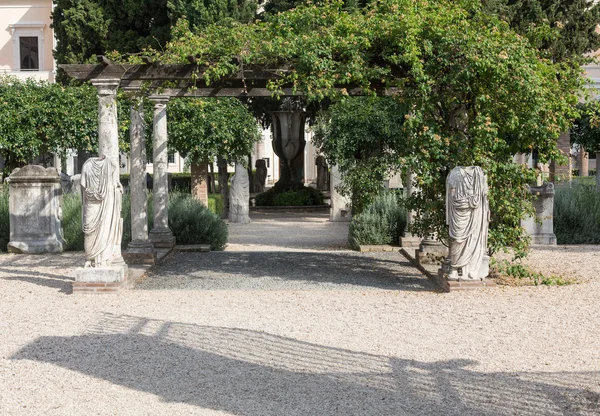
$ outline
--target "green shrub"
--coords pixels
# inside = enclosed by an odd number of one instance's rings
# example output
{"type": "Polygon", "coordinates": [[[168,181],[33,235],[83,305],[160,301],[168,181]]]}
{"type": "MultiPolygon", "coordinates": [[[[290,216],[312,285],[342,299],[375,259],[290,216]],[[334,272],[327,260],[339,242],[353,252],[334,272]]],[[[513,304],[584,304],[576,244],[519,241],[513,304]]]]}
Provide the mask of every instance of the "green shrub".
{"type": "Polygon", "coordinates": [[[208,207],[210,211],[219,216],[222,216],[224,209],[224,203],[223,198],[221,194],[209,194],[208,197],[208,207]]]}
{"type": "MultiPolygon", "coordinates": [[[[227,226],[220,216],[212,212],[188,193],[171,192],[169,200],[169,225],[180,244],[210,244],[212,250],[224,250],[228,235],[227,226]]],[[[76,193],[63,195],[62,200],[62,216],[63,236],[66,242],[65,251],[84,251],[84,235],[82,231],[82,206],[80,193],[76,193]]],[[[6,251],[10,236],[9,203],[9,192],[7,186],[0,191],[0,251],[6,251]]],[[[131,240],[131,227],[130,198],[129,194],[124,194],[122,207],[123,229],[122,248],[124,251],[131,240]]],[[[151,230],[153,225],[153,208],[152,193],[148,195],[148,229],[151,230]]]]}
{"type": "Polygon", "coordinates": [[[7,246],[10,240],[10,230],[9,207],[9,192],[8,187],[6,184],[0,191],[0,251],[7,251],[7,246]]]}
{"type": "Polygon", "coordinates": [[[296,190],[290,190],[283,192],[279,192],[274,188],[272,188],[267,191],[257,195],[255,201],[256,206],[306,206],[323,205],[324,197],[321,191],[311,187],[304,187],[296,190]]]}
{"type": "Polygon", "coordinates": [[[62,216],[63,236],[66,242],[65,251],[84,251],[84,235],[82,231],[82,211],[81,196],[80,192],[74,192],[76,193],[62,195],[62,216]]]}
{"type": "Polygon", "coordinates": [[[189,193],[191,192],[191,174],[186,172],[182,173],[171,173],[171,182],[172,190],[175,191],[189,193]]]}
{"type": "Polygon", "coordinates": [[[380,193],[369,206],[360,214],[352,218],[349,229],[349,244],[353,249],[357,249],[361,245],[369,245],[398,244],[400,236],[404,230],[406,225],[406,212],[403,206],[400,195],[391,191],[380,193]]]}
{"type": "Polygon", "coordinates": [[[130,174],[120,174],[120,183],[122,184],[123,188],[127,188],[129,186],[130,180],[130,174]]]}
{"type": "Polygon", "coordinates": [[[210,244],[212,250],[223,250],[226,244],[228,236],[227,224],[216,214],[212,212],[204,205],[189,194],[175,192],[170,195],[169,204],[169,225],[176,237],[178,244],[210,244]]]}
{"type": "Polygon", "coordinates": [[[570,187],[557,187],[554,202],[554,231],[556,235],[558,244],[600,244],[600,191],[596,190],[594,185],[589,185],[580,183],[570,187]]]}

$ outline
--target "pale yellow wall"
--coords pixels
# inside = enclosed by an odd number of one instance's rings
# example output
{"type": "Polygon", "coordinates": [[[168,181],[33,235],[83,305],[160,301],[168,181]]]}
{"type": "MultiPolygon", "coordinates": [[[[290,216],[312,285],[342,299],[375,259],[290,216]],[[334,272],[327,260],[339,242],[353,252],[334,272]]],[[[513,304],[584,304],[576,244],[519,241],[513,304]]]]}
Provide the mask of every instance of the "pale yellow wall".
{"type": "MultiPolygon", "coordinates": [[[[54,71],[54,62],[52,53],[54,45],[53,33],[50,27],[51,21],[52,0],[0,0],[0,73],[14,71],[15,69],[15,58],[14,51],[13,32],[10,26],[12,24],[41,23],[45,25],[42,30],[43,40],[43,58],[40,56],[41,72],[54,71]]],[[[32,28],[33,31],[38,31],[38,28],[32,28]]],[[[21,30],[30,30],[24,28],[21,30]]]]}

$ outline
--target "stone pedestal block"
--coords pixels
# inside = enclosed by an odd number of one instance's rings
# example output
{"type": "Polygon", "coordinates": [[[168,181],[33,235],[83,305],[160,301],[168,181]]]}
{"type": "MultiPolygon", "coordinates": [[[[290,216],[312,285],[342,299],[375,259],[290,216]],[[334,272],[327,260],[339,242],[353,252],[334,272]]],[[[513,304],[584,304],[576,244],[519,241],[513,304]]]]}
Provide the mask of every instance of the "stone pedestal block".
{"type": "Polygon", "coordinates": [[[347,222],[351,221],[351,213],[350,200],[337,192],[336,187],[341,184],[342,179],[337,166],[331,166],[330,179],[330,206],[331,204],[330,213],[330,221],[335,222],[347,222]]]}
{"type": "Polygon", "coordinates": [[[528,218],[521,221],[521,224],[527,232],[532,237],[532,244],[541,245],[557,245],[556,237],[553,231],[553,214],[555,189],[553,183],[546,182],[542,186],[536,187],[530,187],[530,192],[537,197],[533,203],[537,219],[542,222],[538,224],[534,218],[528,218]]]}
{"type": "Polygon", "coordinates": [[[61,179],[56,169],[33,165],[29,165],[14,170],[8,179],[10,190],[9,206],[10,224],[10,241],[8,245],[8,252],[29,254],[50,253],[59,253],[63,251],[66,243],[63,238],[61,222],[62,213],[61,208],[61,179]]]}
{"type": "Polygon", "coordinates": [[[421,238],[417,236],[414,236],[410,233],[405,233],[405,236],[400,237],[399,242],[400,246],[404,248],[417,248],[420,246],[421,238]]]}
{"type": "Polygon", "coordinates": [[[156,264],[156,253],[153,244],[149,240],[144,241],[134,240],[128,244],[127,251],[123,253],[123,258],[127,264],[149,264],[153,265],[156,264]]]}
{"type": "Polygon", "coordinates": [[[93,267],[79,268],[75,270],[75,281],[73,284],[73,293],[109,293],[118,291],[126,287],[127,283],[128,271],[127,265],[115,265],[107,267],[93,267]]]}

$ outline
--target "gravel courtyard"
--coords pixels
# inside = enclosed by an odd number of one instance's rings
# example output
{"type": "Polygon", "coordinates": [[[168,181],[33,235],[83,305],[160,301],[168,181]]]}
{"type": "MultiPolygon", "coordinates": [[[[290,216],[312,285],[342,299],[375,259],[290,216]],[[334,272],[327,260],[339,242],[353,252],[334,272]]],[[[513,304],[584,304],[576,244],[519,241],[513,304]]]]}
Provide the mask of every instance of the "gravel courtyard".
{"type": "MultiPolygon", "coordinates": [[[[106,295],[71,295],[73,268],[83,262],[82,254],[51,256],[0,255],[0,415],[228,415],[251,416],[302,415],[600,415],[600,277],[590,275],[583,284],[560,287],[505,287],[469,292],[439,293],[397,253],[356,253],[344,249],[348,225],[328,223],[324,214],[255,214],[252,225],[230,225],[230,244],[224,253],[174,253],[132,290],[106,295]]],[[[556,248],[549,256],[558,264],[580,254],[583,270],[599,270],[598,251],[556,248]]]]}

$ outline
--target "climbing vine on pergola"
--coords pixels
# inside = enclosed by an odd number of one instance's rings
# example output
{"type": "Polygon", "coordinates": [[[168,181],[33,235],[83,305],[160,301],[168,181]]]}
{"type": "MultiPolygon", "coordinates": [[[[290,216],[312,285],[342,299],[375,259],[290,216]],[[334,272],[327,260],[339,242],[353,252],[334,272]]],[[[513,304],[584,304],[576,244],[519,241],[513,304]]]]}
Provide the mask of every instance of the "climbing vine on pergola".
{"type": "Polygon", "coordinates": [[[503,22],[482,12],[480,2],[475,0],[382,0],[359,10],[345,11],[340,0],[307,5],[274,16],[266,22],[245,25],[211,26],[199,34],[190,33],[183,21],[176,27],[173,39],[162,52],[150,51],[131,57],[110,56],[124,64],[101,67],[63,67],[72,75],[84,80],[120,71],[121,85],[128,89],[161,88],[162,93],[174,96],[231,96],[302,95],[310,102],[353,95],[392,95],[403,104],[404,115],[398,128],[403,134],[402,151],[395,149],[401,164],[416,174],[415,185],[420,189],[406,203],[418,212],[412,230],[422,235],[434,231],[445,234],[443,196],[447,172],[456,165],[480,165],[487,172],[490,186],[490,204],[493,220],[489,238],[492,251],[510,244],[523,251],[527,243],[518,220],[532,212],[526,185],[535,178],[536,172],[512,163],[512,155],[537,149],[540,162],[562,158],[555,142],[558,135],[570,127],[583,79],[580,69],[567,63],[555,64],[540,57],[537,50],[503,22]]]}

